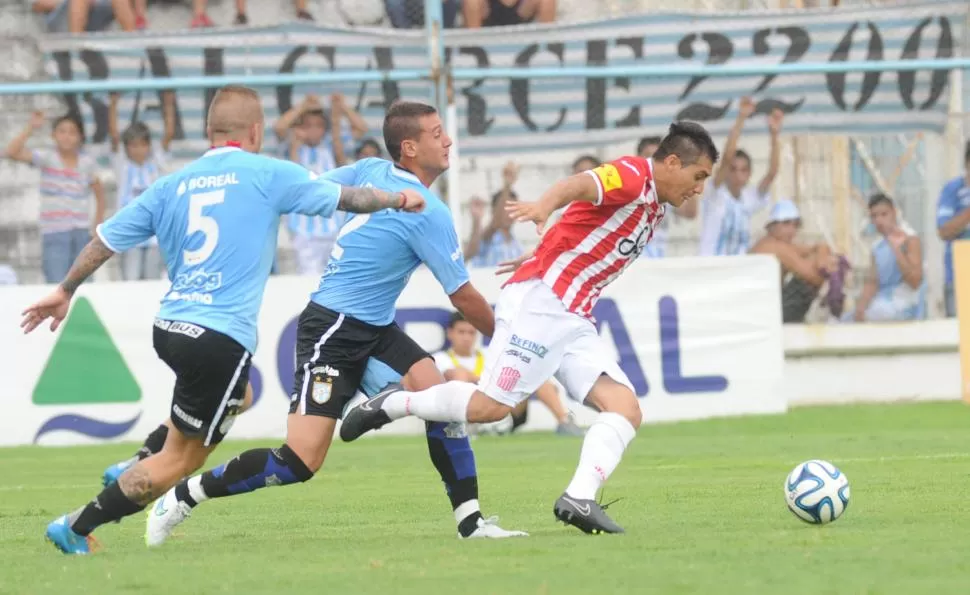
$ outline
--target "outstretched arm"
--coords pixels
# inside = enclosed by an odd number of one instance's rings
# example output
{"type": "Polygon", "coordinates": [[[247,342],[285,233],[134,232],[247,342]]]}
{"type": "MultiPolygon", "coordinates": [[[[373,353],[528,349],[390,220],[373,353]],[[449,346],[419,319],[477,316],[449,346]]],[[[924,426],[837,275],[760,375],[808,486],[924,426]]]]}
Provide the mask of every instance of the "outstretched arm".
{"type": "Polygon", "coordinates": [[[339,210],[358,213],[368,213],[388,209],[396,209],[411,212],[420,212],[424,207],[425,203],[423,198],[419,193],[412,190],[391,193],[370,187],[341,186],[341,190],[338,205],[339,210]]]}
{"type": "Polygon", "coordinates": [[[460,288],[449,296],[451,303],[465,318],[471,324],[486,337],[491,337],[494,332],[494,313],[491,307],[481,294],[471,283],[467,281],[460,288]]]}
{"type": "Polygon", "coordinates": [[[98,236],[95,236],[80,253],[60,286],[66,293],[71,294],[112,256],[114,252],[107,247],[98,236]]]}
{"type": "Polygon", "coordinates": [[[47,319],[52,317],[51,331],[55,331],[67,315],[71,300],[77,288],[114,254],[98,237],[94,237],[82,251],[72,266],[67,276],[51,294],[29,307],[22,312],[23,318],[21,325],[25,334],[31,332],[47,319]]]}

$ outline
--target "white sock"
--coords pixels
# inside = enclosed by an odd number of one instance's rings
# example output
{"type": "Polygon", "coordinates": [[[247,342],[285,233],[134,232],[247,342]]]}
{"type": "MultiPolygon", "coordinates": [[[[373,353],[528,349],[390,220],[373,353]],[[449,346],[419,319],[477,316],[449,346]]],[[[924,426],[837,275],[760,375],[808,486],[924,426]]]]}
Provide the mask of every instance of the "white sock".
{"type": "Polygon", "coordinates": [[[202,475],[200,474],[190,478],[186,481],[189,494],[196,503],[201,503],[209,499],[201,485],[201,481],[202,475]]]}
{"type": "Polygon", "coordinates": [[[615,469],[619,463],[625,450],[636,434],[636,430],[625,417],[616,413],[605,412],[598,415],[595,422],[588,428],[583,444],[579,463],[573,478],[565,492],[574,499],[595,499],[598,490],[615,469]]]}
{"type": "Polygon", "coordinates": [[[467,410],[470,400],[476,389],[474,384],[457,381],[451,381],[443,384],[434,386],[423,391],[413,392],[403,391],[391,394],[384,402],[382,408],[392,419],[413,415],[427,421],[444,422],[467,422],[467,410]]]}
{"type": "Polygon", "coordinates": [[[459,524],[473,514],[478,513],[480,514],[480,507],[478,499],[472,499],[460,504],[454,511],[456,522],[459,524]]]}

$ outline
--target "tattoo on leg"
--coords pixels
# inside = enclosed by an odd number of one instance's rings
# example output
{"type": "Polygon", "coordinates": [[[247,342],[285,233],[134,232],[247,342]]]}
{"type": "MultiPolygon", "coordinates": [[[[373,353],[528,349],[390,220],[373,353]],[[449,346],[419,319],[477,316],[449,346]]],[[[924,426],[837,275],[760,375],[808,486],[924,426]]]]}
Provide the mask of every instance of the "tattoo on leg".
{"type": "Polygon", "coordinates": [[[119,478],[119,486],[124,494],[132,501],[142,506],[146,506],[152,502],[156,497],[154,493],[153,484],[148,472],[139,465],[136,464],[119,478]]]}

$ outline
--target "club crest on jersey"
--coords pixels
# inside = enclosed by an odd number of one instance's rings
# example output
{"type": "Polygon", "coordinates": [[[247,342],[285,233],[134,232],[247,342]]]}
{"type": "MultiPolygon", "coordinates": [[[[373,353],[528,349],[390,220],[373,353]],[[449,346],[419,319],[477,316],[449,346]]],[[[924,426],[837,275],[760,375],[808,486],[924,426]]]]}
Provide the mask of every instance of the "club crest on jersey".
{"type": "Polygon", "coordinates": [[[333,379],[328,376],[315,375],[313,381],[312,386],[311,397],[314,402],[322,405],[330,400],[332,391],[333,379]]]}
{"type": "Polygon", "coordinates": [[[618,170],[613,164],[604,164],[592,170],[600,180],[602,184],[604,192],[608,192],[622,187],[623,183],[618,170]]]}

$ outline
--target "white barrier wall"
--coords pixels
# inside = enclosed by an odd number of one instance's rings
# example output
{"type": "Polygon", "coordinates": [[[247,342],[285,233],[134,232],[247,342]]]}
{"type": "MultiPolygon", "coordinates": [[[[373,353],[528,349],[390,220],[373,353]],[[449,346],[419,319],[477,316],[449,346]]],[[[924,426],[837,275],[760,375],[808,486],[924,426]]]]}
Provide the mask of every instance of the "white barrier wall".
{"type": "MultiPolygon", "coordinates": [[[[788,403],[781,384],[784,364],[777,262],[768,257],[640,261],[609,289],[594,311],[602,337],[636,387],[647,421],[667,421],[727,415],[785,412],[788,403]]],[[[67,321],[55,335],[42,328],[27,337],[18,332],[19,312],[49,289],[38,286],[0,288],[0,336],[3,412],[0,422],[0,444],[67,444],[140,439],[168,415],[173,375],[155,356],[152,344],[152,321],[167,284],[160,282],[90,283],[80,290],[67,321]]],[[[308,278],[276,276],[268,283],[259,324],[260,344],[254,360],[253,381],[258,393],[255,407],[236,421],[231,434],[235,438],[282,437],[292,379],[296,320],[317,280],[308,278]]],[[[442,347],[450,303],[431,275],[423,270],[416,272],[398,303],[398,322],[430,352],[442,347]]],[[[502,281],[489,271],[473,271],[473,282],[493,304],[502,281]]],[[[423,425],[404,419],[387,428],[386,432],[422,432],[423,425]]],[[[551,427],[552,419],[539,413],[530,424],[536,427],[551,427]]]]}

